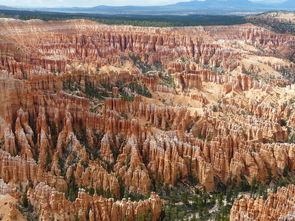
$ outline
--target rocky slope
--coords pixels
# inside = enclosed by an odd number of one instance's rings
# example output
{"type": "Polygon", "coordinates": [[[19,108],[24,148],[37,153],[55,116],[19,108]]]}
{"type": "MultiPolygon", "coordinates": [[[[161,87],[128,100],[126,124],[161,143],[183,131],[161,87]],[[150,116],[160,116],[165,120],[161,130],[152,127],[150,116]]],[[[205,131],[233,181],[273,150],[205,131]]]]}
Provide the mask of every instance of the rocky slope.
{"type": "Polygon", "coordinates": [[[280,33],[290,33],[294,35],[295,33],[295,15],[294,11],[274,11],[272,12],[268,12],[253,16],[246,17],[248,18],[246,19],[254,24],[255,24],[271,29],[280,33]]]}
{"type": "Polygon", "coordinates": [[[241,200],[235,201],[234,205],[231,211],[231,220],[259,220],[263,221],[270,220],[294,220],[294,185],[289,185],[288,187],[284,187],[279,189],[275,194],[270,193],[267,199],[263,200],[262,198],[252,199],[247,197],[241,200]]]}
{"type": "MultiPolygon", "coordinates": [[[[30,213],[39,214],[39,220],[157,220],[164,217],[162,208],[165,202],[159,196],[162,188],[181,184],[198,185],[209,191],[216,191],[219,185],[235,179],[239,183],[243,177],[250,183],[254,180],[263,183],[281,176],[287,167],[290,171],[295,170],[294,119],[294,102],[295,88],[289,75],[294,72],[294,64],[285,58],[295,52],[291,46],[295,40],[292,35],[280,35],[252,25],[208,27],[166,28],[146,28],[126,26],[109,26],[83,20],[55,22],[45,22],[37,20],[26,21],[1,19],[0,66],[0,177],[3,181],[3,194],[8,194],[22,202],[20,210],[26,217],[30,213]]],[[[232,214],[236,214],[244,209],[235,203],[232,214]]]]}

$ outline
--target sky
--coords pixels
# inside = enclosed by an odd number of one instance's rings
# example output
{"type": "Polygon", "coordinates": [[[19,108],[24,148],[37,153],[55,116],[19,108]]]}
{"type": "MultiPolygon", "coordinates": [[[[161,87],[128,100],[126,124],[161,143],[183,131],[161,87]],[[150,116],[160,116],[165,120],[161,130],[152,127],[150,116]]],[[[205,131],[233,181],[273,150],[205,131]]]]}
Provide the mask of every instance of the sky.
{"type": "MultiPolygon", "coordinates": [[[[160,5],[171,4],[179,2],[191,1],[189,0],[135,0],[82,0],[0,0],[0,5],[3,5],[17,7],[89,7],[101,5],[112,5],[116,6],[129,5],[160,5]]],[[[269,3],[267,2],[282,2],[285,0],[250,0],[252,1],[269,3]]]]}

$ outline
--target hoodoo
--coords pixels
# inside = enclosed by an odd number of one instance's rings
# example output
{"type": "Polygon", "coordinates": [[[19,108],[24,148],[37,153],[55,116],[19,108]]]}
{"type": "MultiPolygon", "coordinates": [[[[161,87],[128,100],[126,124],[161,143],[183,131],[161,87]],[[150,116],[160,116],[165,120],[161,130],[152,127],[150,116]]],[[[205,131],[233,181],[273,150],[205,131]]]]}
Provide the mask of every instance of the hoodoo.
{"type": "Polygon", "coordinates": [[[223,220],[228,216],[232,220],[294,220],[294,195],[295,148],[294,139],[295,134],[294,83],[295,65],[290,56],[295,54],[295,47],[291,47],[295,39],[293,35],[276,33],[265,28],[249,24],[226,26],[199,26],[166,28],[107,25],[85,20],[48,21],[34,20],[0,19],[0,192],[9,202],[9,207],[0,201],[0,214],[8,220],[66,220],[117,221],[206,219],[223,220]],[[2,208],[7,208],[7,214],[2,214],[2,208]]]}

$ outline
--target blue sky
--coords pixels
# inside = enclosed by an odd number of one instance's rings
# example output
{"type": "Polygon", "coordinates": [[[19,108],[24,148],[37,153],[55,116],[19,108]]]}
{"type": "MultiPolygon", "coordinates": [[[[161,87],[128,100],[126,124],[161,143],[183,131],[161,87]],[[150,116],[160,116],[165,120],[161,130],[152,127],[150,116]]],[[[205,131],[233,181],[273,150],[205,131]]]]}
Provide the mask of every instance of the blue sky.
{"type": "MultiPolygon", "coordinates": [[[[4,5],[18,7],[68,7],[77,6],[88,7],[100,5],[161,5],[170,4],[178,2],[191,1],[189,0],[135,0],[107,0],[109,1],[103,0],[0,0],[0,5],[4,5]]],[[[253,0],[251,1],[270,2],[281,2],[285,0],[253,0]]]]}

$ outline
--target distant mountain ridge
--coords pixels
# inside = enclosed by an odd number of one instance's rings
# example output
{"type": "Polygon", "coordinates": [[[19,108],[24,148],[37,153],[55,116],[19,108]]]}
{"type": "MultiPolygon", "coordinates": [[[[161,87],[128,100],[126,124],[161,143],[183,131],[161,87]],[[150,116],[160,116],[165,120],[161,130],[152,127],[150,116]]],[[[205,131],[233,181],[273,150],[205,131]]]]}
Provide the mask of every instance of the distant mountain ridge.
{"type": "Polygon", "coordinates": [[[264,3],[252,2],[248,0],[211,0],[201,1],[193,0],[188,2],[179,2],[179,3],[162,6],[110,6],[102,5],[94,7],[86,8],[81,7],[63,8],[39,8],[38,10],[48,11],[63,12],[73,12],[90,13],[113,14],[187,14],[191,13],[206,14],[223,14],[235,12],[263,12],[273,10],[295,10],[295,0],[288,0],[282,3],[276,3],[268,4],[264,3]]]}

